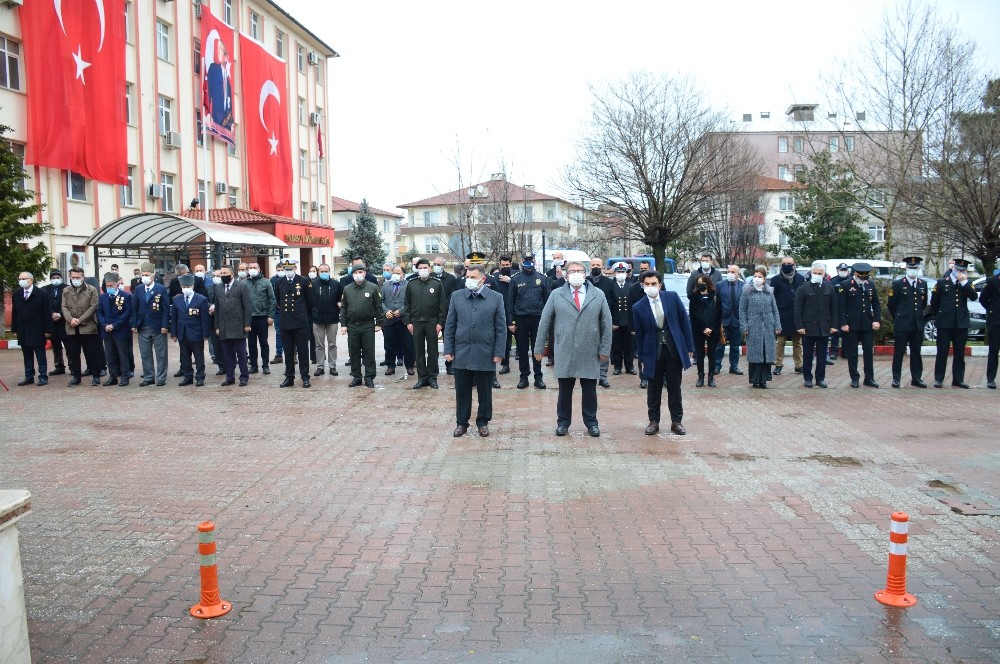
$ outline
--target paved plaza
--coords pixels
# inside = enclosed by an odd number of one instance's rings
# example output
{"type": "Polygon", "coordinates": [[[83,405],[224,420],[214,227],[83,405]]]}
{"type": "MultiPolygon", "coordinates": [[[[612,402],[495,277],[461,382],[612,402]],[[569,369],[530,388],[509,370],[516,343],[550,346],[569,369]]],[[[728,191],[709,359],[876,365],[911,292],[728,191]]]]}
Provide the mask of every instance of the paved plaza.
{"type": "Polygon", "coordinates": [[[442,372],[440,390],[412,391],[413,378],[377,376],[377,389],[347,388],[348,374],[314,379],[312,389],[276,389],[282,374],[252,376],[248,388],[195,387],[89,387],[67,388],[64,376],[43,387],[19,388],[21,352],[0,350],[0,374],[12,390],[0,393],[0,488],[30,490],[33,509],[19,524],[33,661],[38,663],[199,664],[217,663],[508,662],[1000,662],[1000,394],[984,387],[985,358],[969,359],[967,379],[974,389],[889,389],[889,359],[875,361],[881,389],[850,389],[844,360],[829,369],[830,389],[805,389],[790,368],[764,391],[749,389],[745,378],[723,374],[716,389],[694,389],[694,373],[684,375],[685,436],[645,436],[645,395],[633,376],[611,376],[613,390],[599,390],[601,438],[584,437],[578,399],[570,437],[555,437],[556,381],[546,368],[549,390],[516,390],[517,369],[495,393],[492,437],[455,437],[453,381],[442,372]],[[908,588],[920,602],[906,610],[885,608],[871,596],[885,584],[890,512],[910,513],[908,588]],[[199,599],[198,522],[209,519],[217,525],[220,594],[235,607],[223,618],[198,621],[187,612],[199,599]]]}

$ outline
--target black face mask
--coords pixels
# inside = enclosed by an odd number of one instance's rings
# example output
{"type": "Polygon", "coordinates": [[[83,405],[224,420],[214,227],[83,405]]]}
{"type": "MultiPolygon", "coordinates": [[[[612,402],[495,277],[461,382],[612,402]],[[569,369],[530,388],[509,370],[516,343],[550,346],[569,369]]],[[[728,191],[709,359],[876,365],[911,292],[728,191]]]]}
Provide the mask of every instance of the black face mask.
{"type": "Polygon", "coordinates": [[[223,275],[221,277],[223,284],[227,285],[231,283],[232,279],[232,275],[223,275]]]}
{"type": "Polygon", "coordinates": [[[510,276],[511,272],[511,268],[507,267],[504,267],[500,269],[500,274],[504,276],[510,276]]]}
{"type": "Polygon", "coordinates": [[[794,265],[789,265],[786,264],[782,265],[781,270],[784,274],[789,274],[793,273],[795,269],[794,265]]]}
{"type": "Polygon", "coordinates": [[[600,267],[596,267],[591,269],[591,276],[595,277],[599,277],[602,276],[602,270],[600,267]]]}
{"type": "Polygon", "coordinates": [[[707,292],[708,289],[706,285],[699,285],[698,288],[699,291],[703,293],[707,292]]]}

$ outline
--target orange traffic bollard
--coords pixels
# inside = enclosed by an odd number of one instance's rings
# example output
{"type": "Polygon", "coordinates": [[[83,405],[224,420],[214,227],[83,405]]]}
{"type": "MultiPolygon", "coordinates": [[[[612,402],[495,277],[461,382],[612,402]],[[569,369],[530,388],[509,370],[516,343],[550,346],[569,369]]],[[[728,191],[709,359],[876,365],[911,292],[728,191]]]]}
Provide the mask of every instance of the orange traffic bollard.
{"type": "Polygon", "coordinates": [[[908,532],[908,515],[903,512],[895,512],[891,514],[890,533],[889,561],[886,587],[874,594],[875,599],[885,605],[904,608],[917,605],[917,598],[913,595],[906,592],[906,563],[908,532]]]}
{"type": "Polygon", "coordinates": [[[217,576],[215,530],[214,523],[207,521],[199,524],[199,550],[201,561],[200,573],[201,579],[201,601],[190,609],[191,615],[198,618],[212,618],[224,615],[232,609],[232,604],[220,599],[217,576]]]}

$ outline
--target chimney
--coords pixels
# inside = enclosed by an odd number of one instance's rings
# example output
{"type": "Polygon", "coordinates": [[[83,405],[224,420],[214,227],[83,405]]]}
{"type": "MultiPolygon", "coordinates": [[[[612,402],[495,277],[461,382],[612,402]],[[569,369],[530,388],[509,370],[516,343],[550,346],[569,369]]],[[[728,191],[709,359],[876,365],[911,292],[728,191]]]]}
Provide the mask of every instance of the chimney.
{"type": "Polygon", "coordinates": [[[532,191],[535,191],[535,185],[531,184],[526,184],[525,186],[524,184],[524,189],[532,191]]]}
{"type": "Polygon", "coordinates": [[[492,174],[491,179],[494,180],[499,180],[504,181],[506,180],[506,176],[505,172],[501,171],[502,172],[497,172],[492,174]]]}

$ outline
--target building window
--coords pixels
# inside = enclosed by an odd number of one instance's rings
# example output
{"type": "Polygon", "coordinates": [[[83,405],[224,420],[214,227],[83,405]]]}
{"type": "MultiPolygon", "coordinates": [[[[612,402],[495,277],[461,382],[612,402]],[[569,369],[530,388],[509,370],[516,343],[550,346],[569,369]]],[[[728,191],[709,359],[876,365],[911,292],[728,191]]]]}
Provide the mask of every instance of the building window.
{"type": "Polygon", "coordinates": [[[159,131],[160,135],[165,135],[172,130],[172,100],[161,95],[158,99],[159,127],[159,131]]]}
{"type": "Polygon", "coordinates": [[[320,183],[325,183],[326,181],[325,169],[324,162],[324,158],[320,157],[318,159],[318,175],[320,183]]]}
{"type": "Polygon", "coordinates": [[[231,207],[235,207],[238,202],[238,188],[230,186],[229,189],[229,193],[228,202],[231,207]]]}
{"type": "Polygon", "coordinates": [[[805,176],[806,172],[806,168],[803,164],[798,164],[794,166],[794,172],[796,181],[801,181],[805,176]]]}
{"type": "MultiPolygon", "coordinates": [[[[19,157],[21,169],[24,170],[25,151],[25,147],[23,144],[15,143],[9,143],[12,152],[19,157]]],[[[22,173],[19,182],[16,182],[14,188],[18,191],[24,191],[26,188],[26,183],[25,178],[22,173]]]]}
{"type": "Polygon", "coordinates": [[[844,147],[847,152],[854,152],[854,137],[847,136],[849,137],[844,137],[844,147]]]}
{"type": "Polygon", "coordinates": [[[788,137],[778,137],[778,153],[788,153],[788,137]]]}
{"type": "Polygon", "coordinates": [[[260,17],[255,13],[252,10],[249,14],[250,20],[250,34],[252,38],[259,40],[260,17]]]}
{"type": "Polygon", "coordinates": [[[870,241],[879,243],[883,243],[885,240],[885,229],[883,225],[875,225],[873,224],[868,227],[870,241]]]}
{"type": "Polygon", "coordinates": [[[164,60],[170,61],[170,29],[168,25],[162,21],[157,20],[156,25],[156,39],[157,57],[164,60]]]}
{"type": "Polygon", "coordinates": [[[195,113],[196,125],[196,142],[198,146],[204,146],[204,131],[202,119],[202,114],[201,109],[196,109],[195,113]]]}
{"type": "Polygon", "coordinates": [[[276,30],[275,39],[275,55],[280,58],[284,58],[284,54],[285,34],[280,30],[276,30]]]}
{"type": "Polygon", "coordinates": [[[161,201],[162,211],[167,212],[174,212],[174,175],[161,172],[161,201]]]}
{"type": "Polygon", "coordinates": [[[779,247],[784,248],[789,246],[789,238],[787,234],[783,233],[779,233],[778,244],[779,247]]]}
{"type": "Polygon", "coordinates": [[[553,202],[546,202],[543,204],[545,220],[550,221],[554,220],[556,215],[556,204],[553,202]]]}
{"type": "Polygon", "coordinates": [[[885,206],[885,194],[882,190],[872,189],[867,192],[867,204],[871,207],[881,208],[885,206]]]}
{"type": "Polygon", "coordinates": [[[125,86],[125,117],[127,125],[131,125],[133,121],[132,114],[132,104],[133,84],[127,82],[125,86]]]}
{"type": "Polygon", "coordinates": [[[793,149],[795,153],[802,153],[804,148],[804,141],[802,137],[795,137],[793,143],[793,149]]]}
{"type": "Polygon", "coordinates": [[[306,166],[307,162],[307,154],[305,150],[299,149],[299,165],[300,177],[306,178],[308,174],[306,166]]]}
{"type": "Polygon", "coordinates": [[[383,232],[388,234],[389,230],[389,221],[387,220],[383,220],[383,232]]]}
{"type": "Polygon", "coordinates": [[[303,201],[304,202],[300,202],[300,219],[304,221],[307,220],[308,208],[307,203],[303,201]]]}
{"type": "Polygon", "coordinates": [[[204,180],[198,180],[198,196],[199,206],[201,210],[205,210],[207,205],[206,188],[206,184],[204,180]]]}
{"type": "Polygon", "coordinates": [[[439,253],[440,247],[439,242],[437,238],[425,238],[424,241],[425,253],[439,253]]]}
{"type": "Polygon", "coordinates": [[[320,205],[319,210],[319,221],[321,224],[325,224],[326,218],[326,208],[324,205],[320,205]]]}
{"type": "Polygon", "coordinates": [[[438,225],[439,214],[437,210],[431,210],[429,211],[424,211],[423,213],[424,227],[433,227],[438,225]]]}
{"type": "Polygon", "coordinates": [[[193,39],[193,70],[195,74],[200,75],[201,73],[202,60],[201,43],[200,39],[193,39]]]}
{"type": "Polygon", "coordinates": [[[790,196],[779,196],[779,211],[793,211],[795,208],[795,204],[794,197],[790,196]]]}
{"type": "Polygon", "coordinates": [[[791,181],[792,177],[788,165],[778,165],[778,179],[787,181],[791,181]]]}
{"type": "Polygon", "coordinates": [[[831,153],[835,153],[839,151],[839,137],[829,137],[829,150],[831,153]]]}
{"type": "Polygon", "coordinates": [[[525,205],[522,208],[523,221],[528,222],[533,222],[533,206],[529,206],[525,205]]]}
{"type": "Polygon", "coordinates": [[[121,185],[120,188],[120,205],[123,207],[134,207],[134,166],[128,166],[127,173],[127,184],[121,185]]]}
{"type": "Polygon", "coordinates": [[[232,0],[224,0],[223,7],[223,19],[227,25],[231,26],[233,25],[233,21],[232,0]]]}
{"type": "Polygon", "coordinates": [[[304,48],[300,45],[296,45],[297,61],[297,67],[299,72],[302,73],[305,71],[305,61],[306,63],[304,48]]]}
{"type": "Polygon", "coordinates": [[[126,42],[132,43],[133,39],[131,15],[132,17],[132,2],[127,1],[124,8],[125,18],[125,30],[126,42]]]}
{"type": "Polygon", "coordinates": [[[20,44],[12,40],[5,37],[0,37],[0,56],[4,60],[0,66],[0,86],[15,90],[20,90],[20,44]]]}
{"type": "Polygon", "coordinates": [[[77,173],[71,171],[67,171],[67,196],[69,200],[84,202],[87,200],[86,191],[86,181],[85,177],[77,173]]]}
{"type": "Polygon", "coordinates": [[[304,98],[300,97],[298,99],[298,120],[300,125],[305,125],[307,120],[306,111],[306,102],[304,98]]]}
{"type": "Polygon", "coordinates": [[[236,145],[233,143],[227,143],[227,155],[234,157],[238,154],[237,153],[236,145]]]}

